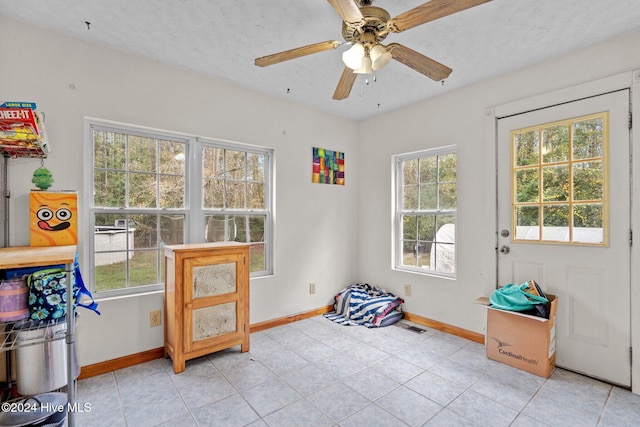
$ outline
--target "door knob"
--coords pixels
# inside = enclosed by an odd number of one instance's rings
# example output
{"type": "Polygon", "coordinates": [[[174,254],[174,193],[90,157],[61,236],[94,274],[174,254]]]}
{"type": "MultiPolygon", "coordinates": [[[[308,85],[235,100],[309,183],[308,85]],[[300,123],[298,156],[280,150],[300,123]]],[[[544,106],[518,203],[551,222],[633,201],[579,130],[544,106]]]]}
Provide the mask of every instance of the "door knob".
{"type": "Polygon", "coordinates": [[[505,245],[504,245],[500,248],[500,252],[504,254],[508,254],[510,251],[510,247],[505,245]]]}
{"type": "Polygon", "coordinates": [[[509,234],[509,230],[505,229],[502,229],[500,233],[502,237],[509,237],[510,233],[509,234]]]}

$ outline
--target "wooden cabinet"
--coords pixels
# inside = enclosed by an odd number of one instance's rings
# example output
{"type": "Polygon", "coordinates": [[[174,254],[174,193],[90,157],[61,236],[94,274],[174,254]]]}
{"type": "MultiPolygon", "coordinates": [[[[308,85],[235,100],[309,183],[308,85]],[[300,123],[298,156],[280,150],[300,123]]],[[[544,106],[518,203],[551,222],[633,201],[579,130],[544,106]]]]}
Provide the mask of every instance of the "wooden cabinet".
{"type": "Polygon", "coordinates": [[[175,374],[184,371],[187,360],[235,346],[240,344],[242,353],[249,350],[249,249],[250,245],[232,242],[222,243],[190,244],[165,246],[165,356],[171,357],[175,374]]]}

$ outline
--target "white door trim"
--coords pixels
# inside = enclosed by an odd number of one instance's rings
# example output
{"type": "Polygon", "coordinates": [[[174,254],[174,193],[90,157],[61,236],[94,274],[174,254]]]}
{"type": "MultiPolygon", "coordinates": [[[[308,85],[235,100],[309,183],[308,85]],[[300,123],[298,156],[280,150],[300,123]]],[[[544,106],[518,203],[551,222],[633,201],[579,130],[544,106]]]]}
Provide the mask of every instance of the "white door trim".
{"type": "Polygon", "coordinates": [[[635,235],[634,244],[631,248],[631,327],[631,345],[635,350],[632,357],[632,369],[631,374],[632,392],[640,395],[640,267],[640,153],[640,127],[638,120],[640,116],[640,69],[632,72],[633,78],[631,89],[631,111],[635,118],[635,125],[631,131],[632,180],[631,213],[631,225],[635,235]]]}
{"type": "MultiPolygon", "coordinates": [[[[494,165],[485,169],[488,175],[497,173],[496,151],[497,147],[497,119],[564,103],[623,89],[631,89],[631,103],[630,110],[635,113],[636,119],[635,132],[631,131],[631,151],[632,171],[631,216],[631,226],[635,233],[635,243],[631,249],[631,269],[630,273],[631,281],[631,345],[635,350],[632,355],[631,378],[632,392],[640,395],[640,267],[640,208],[640,140],[640,128],[638,124],[640,119],[640,70],[636,70],[618,74],[582,84],[492,107],[485,109],[485,139],[487,147],[494,147],[493,152],[486,150],[485,160],[487,165],[494,165]]],[[[486,296],[494,290],[497,279],[497,270],[493,275],[493,281],[489,280],[485,282],[483,290],[486,296]]],[[[496,179],[488,176],[486,182],[491,182],[491,187],[486,188],[487,196],[492,190],[494,199],[497,193],[496,179]]],[[[497,247],[497,204],[495,205],[494,228],[496,232],[496,249],[497,247]]],[[[497,265],[497,254],[493,253],[493,265],[497,265]]]]}
{"type": "Polygon", "coordinates": [[[495,107],[495,115],[497,119],[559,104],[576,101],[580,99],[603,94],[618,90],[630,88],[633,84],[634,72],[627,72],[575,86],[544,94],[538,95],[509,103],[500,105],[495,107]]]}

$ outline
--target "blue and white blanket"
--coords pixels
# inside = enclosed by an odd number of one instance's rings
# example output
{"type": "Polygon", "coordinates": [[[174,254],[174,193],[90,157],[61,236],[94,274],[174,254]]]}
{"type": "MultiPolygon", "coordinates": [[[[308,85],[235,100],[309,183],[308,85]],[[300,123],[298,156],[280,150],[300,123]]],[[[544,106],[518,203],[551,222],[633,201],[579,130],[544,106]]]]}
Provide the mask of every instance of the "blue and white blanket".
{"type": "Polygon", "coordinates": [[[384,290],[376,288],[365,283],[366,284],[359,284],[351,285],[340,291],[335,297],[334,311],[323,315],[331,320],[344,325],[363,325],[370,328],[390,325],[398,321],[403,317],[403,313],[397,309],[405,301],[395,295],[384,290]]]}

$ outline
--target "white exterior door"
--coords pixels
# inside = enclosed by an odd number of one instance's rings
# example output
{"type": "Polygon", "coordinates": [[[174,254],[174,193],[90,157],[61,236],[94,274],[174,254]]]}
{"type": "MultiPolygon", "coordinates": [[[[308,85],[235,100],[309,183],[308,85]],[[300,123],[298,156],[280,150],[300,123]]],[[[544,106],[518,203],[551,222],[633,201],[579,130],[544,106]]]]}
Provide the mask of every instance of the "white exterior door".
{"type": "Polygon", "coordinates": [[[561,367],[625,386],[631,385],[630,341],[630,173],[629,90],[615,92],[499,119],[497,131],[498,251],[498,285],[536,280],[545,292],[559,296],[556,332],[556,364],[561,367]]]}

